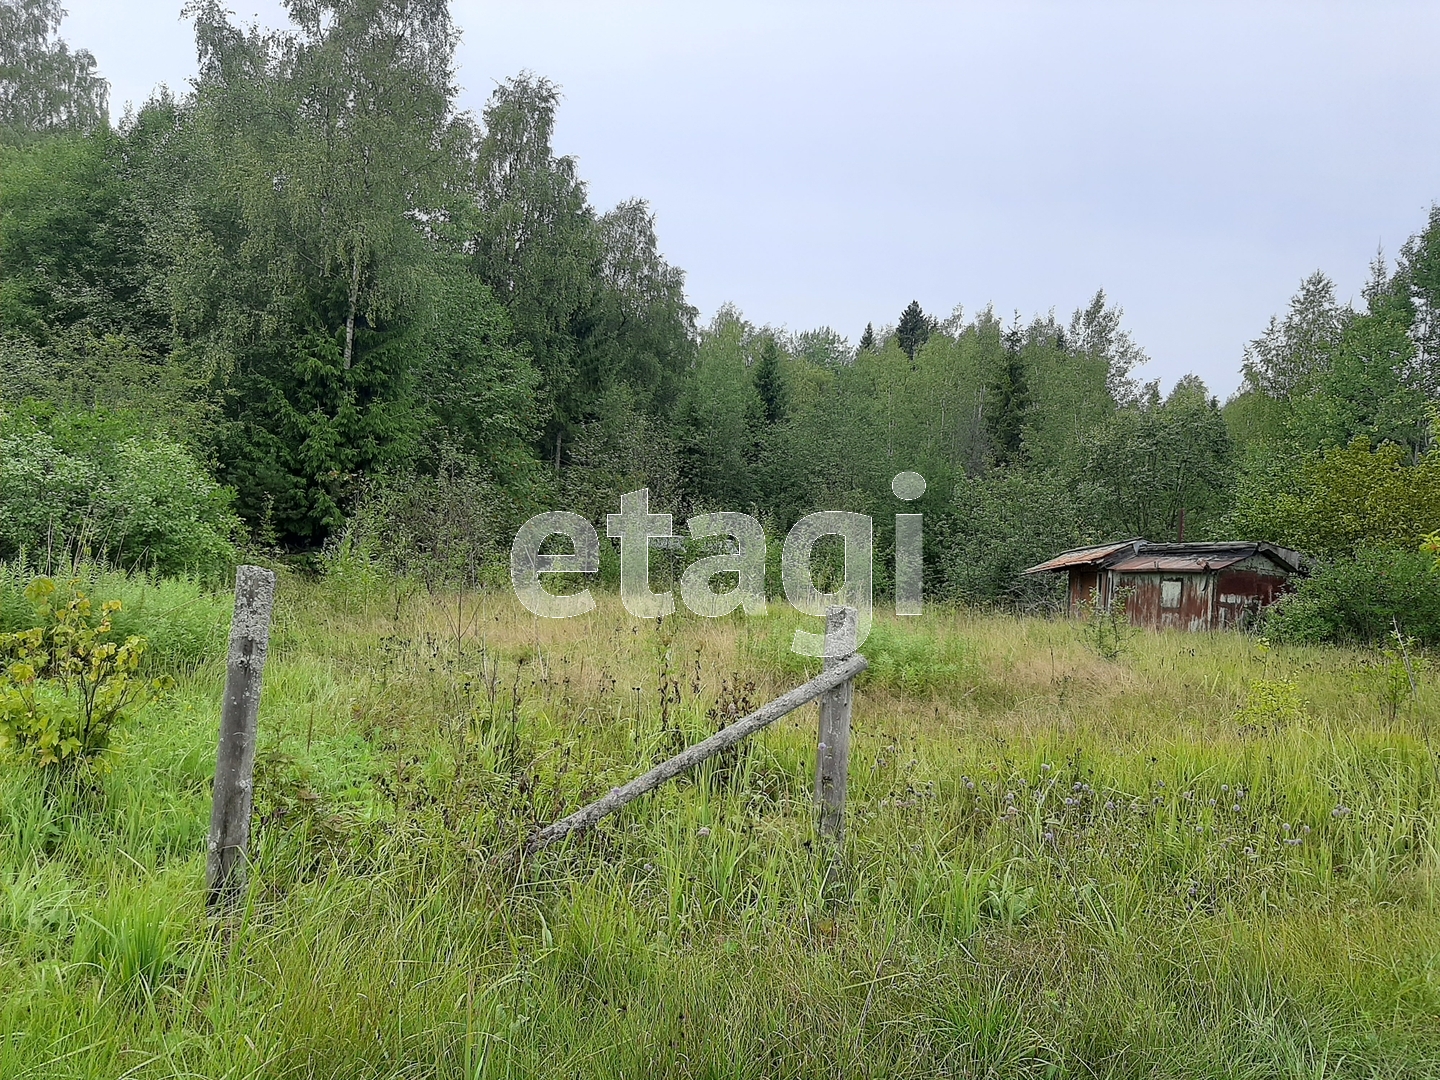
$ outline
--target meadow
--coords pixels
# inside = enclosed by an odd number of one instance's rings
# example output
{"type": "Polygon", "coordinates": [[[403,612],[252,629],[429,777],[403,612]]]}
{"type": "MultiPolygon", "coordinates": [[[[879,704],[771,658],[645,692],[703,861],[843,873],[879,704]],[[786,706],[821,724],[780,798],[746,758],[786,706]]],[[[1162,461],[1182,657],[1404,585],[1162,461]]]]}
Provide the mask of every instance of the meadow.
{"type": "MultiPolygon", "coordinates": [[[[726,756],[523,864],[511,856],[526,836],[816,672],[786,647],[799,618],[777,604],[767,617],[632,619],[611,596],[583,619],[535,620],[504,590],[432,595],[381,577],[282,578],[260,721],[253,872],[243,907],[218,921],[203,912],[204,853],[229,601],[193,586],[105,576],[93,584],[153,646],[146,662],[177,676],[177,687],[125,730],[102,775],[58,785],[15,763],[0,766],[0,1077],[1135,1077],[1440,1077],[1440,772],[1432,743],[1440,699],[1423,655],[1276,646],[1243,634],[1126,634],[1107,660],[1077,623],[932,606],[919,618],[877,617],[856,702],[845,840],[838,854],[817,843],[812,795],[816,709],[798,711],[726,756]]],[[[13,583],[0,589],[0,622],[23,620],[13,583]]]]}

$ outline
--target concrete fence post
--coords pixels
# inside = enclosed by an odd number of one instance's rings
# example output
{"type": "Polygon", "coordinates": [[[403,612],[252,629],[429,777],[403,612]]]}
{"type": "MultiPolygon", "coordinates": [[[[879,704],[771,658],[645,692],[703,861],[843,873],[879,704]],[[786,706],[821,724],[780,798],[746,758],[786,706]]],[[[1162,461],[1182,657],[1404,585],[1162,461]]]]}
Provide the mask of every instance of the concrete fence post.
{"type": "Polygon", "coordinates": [[[226,685],[223,697],[211,819],[207,848],[207,906],[211,908],[234,901],[243,893],[253,802],[253,778],[258,714],[276,582],[274,572],[253,566],[240,566],[237,570],[234,611],[229,642],[226,685]]]}

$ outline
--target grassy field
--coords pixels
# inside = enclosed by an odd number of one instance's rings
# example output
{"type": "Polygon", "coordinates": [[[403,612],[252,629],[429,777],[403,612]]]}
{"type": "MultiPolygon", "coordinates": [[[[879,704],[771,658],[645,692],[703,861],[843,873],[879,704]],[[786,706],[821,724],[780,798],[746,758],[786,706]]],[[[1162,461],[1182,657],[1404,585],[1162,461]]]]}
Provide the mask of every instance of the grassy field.
{"type": "Polygon", "coordinates": [[[1430,736],[1440,717],[1434,674],[1420,669],[1418,698],[1379,653],[1272,648],[1242,635],[1135,635],[1116,660],[1102,659],[1074,624],[935,609],[917,619],[880,618],[864,650],[873,666],[857,692],[846,843],[838,863],[814,843],[815,708],[792,715],[731,755],[519,867],[507,858],[524,836],[805,678],[807,662],[785,651],[796,616],[635,622],[610,598],[587,617],[557,623],[528,617],[508,594],[404,595],[377,581],[346,588],[283,579],[264,697],[257,771],[257,864],[244,910],[218,926],[202,913],[203,857],[228,605],[191,588],[108,580],[180,686],[128,731],[107,775],[87,785],[47,789],[21,767],[0,765],[0,1077],[1197,1077],[1440,1077],[1440,774],[1430,736]]]}

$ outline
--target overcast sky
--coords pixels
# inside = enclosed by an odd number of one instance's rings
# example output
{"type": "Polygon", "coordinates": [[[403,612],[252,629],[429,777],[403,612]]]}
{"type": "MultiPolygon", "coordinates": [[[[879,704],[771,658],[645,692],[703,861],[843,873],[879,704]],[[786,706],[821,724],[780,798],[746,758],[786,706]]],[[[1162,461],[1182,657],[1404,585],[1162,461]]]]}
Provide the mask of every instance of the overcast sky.
{"type": "MultiPolygon", "coordinates": [[[[1434,3],[1026,4],[763,2],[455,1],[451,6],[464,35],[458,58],[463,105],[478,111],[497,80],[529,68],[564,87],[556,150],[575,155],[598,208],[638,195],[652,203],[665,256],[687,272],[688,293],[705,318],[731,300],[752,320],[799,330],[829,324],[855,341],[866,322],[891,323],[911,298],[942,317],[958,304],[1029,317],[1053,308],[1064,319],[1101,287],[1126,310],[1126,324],[1153,360],[1140,374],[1169,383],[1188,370],[1198,372],[1222,398],[1236,386],[1241,352],[1311,270],[1324,269],[1355,302],[1377,245],[1392,256],[1440,197],[1440,7],[1434,3]]],[[[141,102],[158,82],[183,89],[196,68],[192,39],[178,0],[68,0],[63,37],[96,53],[117,118],[127,100],[141,102]]],[[[276,0],[243,0],[236,14],[276,26],[283,20],[276,0]]]]}

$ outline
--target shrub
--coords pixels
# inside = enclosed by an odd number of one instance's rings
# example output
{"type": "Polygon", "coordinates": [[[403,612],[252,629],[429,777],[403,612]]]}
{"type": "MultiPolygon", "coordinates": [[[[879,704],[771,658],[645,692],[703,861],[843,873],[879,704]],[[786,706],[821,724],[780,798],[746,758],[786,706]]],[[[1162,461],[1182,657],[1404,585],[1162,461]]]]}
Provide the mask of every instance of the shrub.
{"type": "Polygon", "coordinates": [[[35,578],[25,593],[35,608],[37,627],[0,636],[0,660],[7,664],[0,672],[0,751],[40,768],[55,767],[67,771],[96,758],[109,747],[113,731],[138,707],[171,684],[168,679],[145,684],[135,676],[147,642],[134,635],[116,643],[110,616],[123,607],[117,600],[103,602],[97,622],[92,602],[73,580],[60,590],[50,578],[35,578]]]}
{"type": "Polygon", "coordinates": [[[112,447],[65,448],[48,432],[36,429],[0,435],[0,559],[35,558],[42,552],[98,553],[118,564],[151,568],[162,574],[197,574],[211,578],[221,575],[235,557],[232,539],[239,525],[230,508],[231,494],[216,484],[184,446],[164,437],[131,437],[112,447]]]}
{"type": "Polygon", "coordinates": [[[1245,703],[1236,713],[1236,721],[1245,728],[1264,731],[1305,724],[1310,718],[1309,711],[1296,683],[1286,681],[1261,679],[1250,682],[1245,703]]]}
{"type": "Polygon", "coordinates": [[[1413,461],[1403,448],[1387,443],[1373,449],[1363,437],[1345,446],[1336,446],[1293,463],[1287,458],[1258,458],[1240,479],[1233,509],[1225,521],[1232,535],[1284,544],[1323,558],[1348,559],[1366,546],[1412,548],[1418,536],[1440,521],[1440,451],[1432,451],[1413,461]]]}
{"type": "Polygon", "coordinates": [[[1350,558],[1333,559],[1301,583],[1294,593],[1283,598],[1265,614],[1264,631],[1276,640],[1294,643],[1375,643],[1387,640],[1395,627],[1425,645],[1440,644],[1440,574],[1435,573],[1433,559],[1420,552],[1399,550],[1367,549],[1350,558]]]}
{"type": "Polygon", "coordinates": [[[378,478],[365,488],[343,532],[331,541],[325,556],[326,571],[333,576],[349,575],[367,590],[386,571],[421,582],[429,590],[450,586],[472,586],[497,577],[495,567],[507,561],[511,529],[520,515],[516,505],[485,468],[451,448],[441,448],[435,474],[410,472],[378,478]]]}
{"type": "Polygon", "coordinates": [[[1021,570],[1091,538],[1086,524],[1095,495],[1092,485],[1069,485],[1059,476],[1010,470],[957,481],[953,502],[937,525],[938,570],[944,596],[967,603],[998,602],[1008,607],[1049,606],[1060,603],[1059,586],[1052,575],[1022,577],[1021,570]]]}

